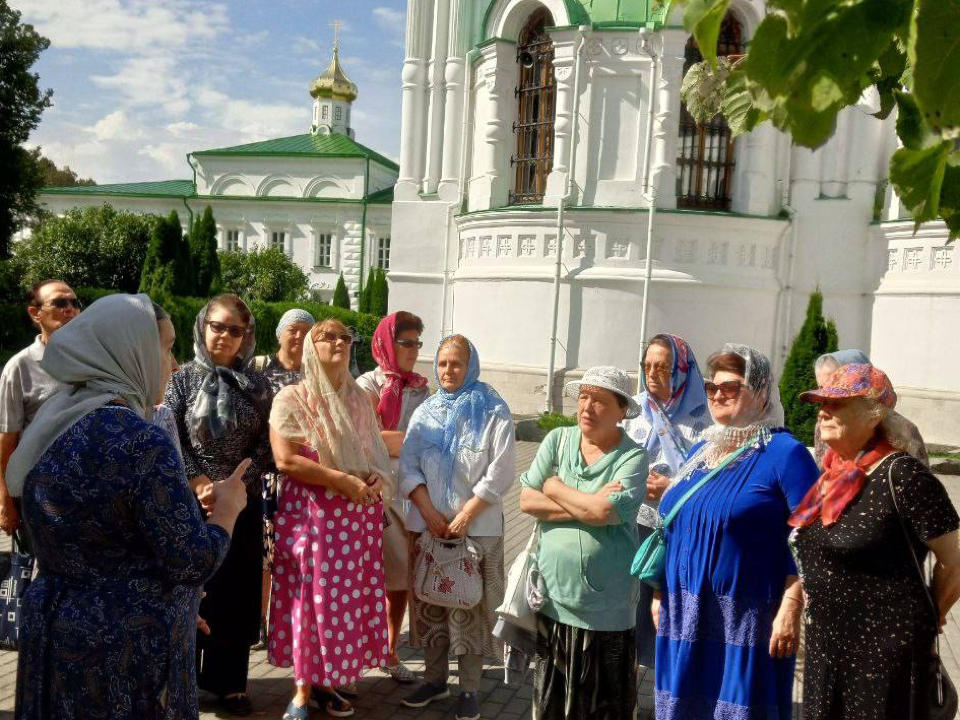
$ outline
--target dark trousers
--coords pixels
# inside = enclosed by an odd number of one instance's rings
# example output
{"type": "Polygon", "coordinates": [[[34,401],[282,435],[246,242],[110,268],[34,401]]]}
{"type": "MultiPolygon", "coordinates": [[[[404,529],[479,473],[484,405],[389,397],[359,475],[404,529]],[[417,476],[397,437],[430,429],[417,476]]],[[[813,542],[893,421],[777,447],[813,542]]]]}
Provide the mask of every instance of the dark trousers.
{"type": "Polygon", "coordinates": [[[198,644],[197,653],[197,687],[219,696],[223,696],[246,691],[250,646],[245,644],[227,643],[207,643],[201,648],[198,644]]]}
{"type": "MultiPolygon", "coordinates": [[[[653,597],[653,590],[647,583],[640,582],[641,588],[636,617],[635,636],[637,663],[650,668],[655,667],[655,655],[656,631],[652,621],[651,608],[653,597]]],[[[639,538],[641,545],[652,533],[652,529],[646,526],[638,525],[639,533],[639,538]]]]}

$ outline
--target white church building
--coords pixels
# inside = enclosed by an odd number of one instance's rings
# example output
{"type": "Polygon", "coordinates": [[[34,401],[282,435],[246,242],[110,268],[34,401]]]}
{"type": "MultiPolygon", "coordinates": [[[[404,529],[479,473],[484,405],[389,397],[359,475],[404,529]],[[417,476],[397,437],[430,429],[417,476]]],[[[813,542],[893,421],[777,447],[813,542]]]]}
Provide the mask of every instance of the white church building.
{"type": "Polygon", "coordinates": [[[351,126],[351,106],[358,96],[358,87],[344,74],[336,45],[330,67],[310,84],[310,95],[314,98],[311,128],[304,134],[223,148],[191,152],[187,158],[192,174],[191,179],[60,188],[44,188],[39,199],[48,210],[59,215],[72,208],[107,203],[123,211],[164,214],[176,209],[185,226],[209,204],[215,217],[221,250],[249,251],[257,247],[281,247],[308,275],[312,289],[329,301],[341,272],[354,299],[370,267],[390,268],[391,205],[398,167],[394,162],[356,141],[351,126]]]}
{"type": "MultiPolygon", "coordinates": [[[[862,347],[896,384],[903,412],[916,421],[929,442],[956,442],[960,435],[960,378],[952,367],[960,346],[960,268],[942,222],[925,225],[916,234],[884,178],[896,141],[892,117],[881,122],[870,115],[878,108],[870,96],[841,114],[835,136],[816,152],[799,148],[769,124],[734,140],[722,119],[698,128],[680,102],[683,72],[701,56],[677,17],[660,17],[652,0],[408,0],[406,53],[402,74],[402,144],[392,223],[391,308],[417,311],[427,324],[425,349],[451,330],[469,335],[479,350],[486,378],[519,413],[572,405],[561,397],[561,384],[596,364],[612,364],[636,372],[649,235],[651,276],[646,336],[668,331],[687,338],[702,361],[727,340],[751,344],[769,354],[779,369],[802,322],[809,294],[819,286],[825,297],[825,313],[836,320],[841,347],[862,347]]],[[[720,54],[741,54],[765,11],[763,0],[733,0],[719,37],[720,54]]]]}

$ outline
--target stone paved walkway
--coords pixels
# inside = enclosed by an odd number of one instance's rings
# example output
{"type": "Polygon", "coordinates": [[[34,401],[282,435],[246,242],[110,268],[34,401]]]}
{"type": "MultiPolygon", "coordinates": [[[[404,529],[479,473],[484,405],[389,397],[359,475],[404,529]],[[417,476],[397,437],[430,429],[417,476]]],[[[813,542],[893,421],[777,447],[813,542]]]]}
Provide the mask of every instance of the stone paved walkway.
{"type": "MultiPolygon", "coordinates": [[[[354,701],[357,720],[398,717],[413,720],[450,720],[453,716],[457,691],[456,663],[452,663],[452,698],[421,709],[409,709],[400,705],[400,701],[410,690],[411,686],[401,686],[379,671],[370,672],[358,685],[362,696],[354,701]]],[[[249,691],[255,710],[253,717],[279,720],[292,692],[291,671],[270,666],[266,661],[266,652],[256,652],[251,655],[249,691]]],[[[481,687],[481,711],[485,720],[517,720],[530,717],[531,687],[529,680],[522,688],[508,688],[502,684],[503,670],[498,666],[490,666],[485,672],[481,687]]],[[[518,511],[519,487],[515,486],[505,505],[506,526],[505,553],[508,566],[525,543],[531,528],[531,520],[518,511]]],[[[0,651],[0,720],[12,720],[16,672],[16,652],[0,651]]],[[[951,612],[945,633],[941,639],[941,649],[946,667],[953,678],[960,678],[960,610],[956,608],[951,612]]],[[[652,677],[647,676],[639,686],[640,699],[639,720],[652,720],[652,677]]],[[[518,475],[530,465],[536,450],[535,443],[518,443],[518,475]]],[[[423,671],[422,653],[406,647],[401,653],[407,665],[418,675],[423,671]]],[[[960,477],[941,476],[956,506],[960,508],[960,477]]],[[[201,698],[201,719],[206,720],[228,716],[219,713],[209,698],[201,698]]],[[[5,538],[0,541],[0,549],[7,549],[10,545],[5,538]]],[[[311,715],[317,719],[326,715],[315,709],[311,715]]],[[[795,698],[800,698],[799,676],[795,689],[795,698]]],[[[795,705],[795,718],[799,718],[799,705],[795,705]]]]}

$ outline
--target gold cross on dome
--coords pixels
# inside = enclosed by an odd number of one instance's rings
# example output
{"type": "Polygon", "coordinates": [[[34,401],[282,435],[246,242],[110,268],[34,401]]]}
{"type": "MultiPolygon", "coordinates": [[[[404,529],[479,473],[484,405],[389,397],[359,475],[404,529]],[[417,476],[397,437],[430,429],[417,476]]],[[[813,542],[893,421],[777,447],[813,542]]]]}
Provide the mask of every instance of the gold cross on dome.
{"type": "Polygon", "coordinates": [[[330,26],[334,28],[334,52],[338,52],[339,42],[339,35],[340,29],[343,23],[338,20],[336,20],[332,22],[331,21],[330,26]]]}

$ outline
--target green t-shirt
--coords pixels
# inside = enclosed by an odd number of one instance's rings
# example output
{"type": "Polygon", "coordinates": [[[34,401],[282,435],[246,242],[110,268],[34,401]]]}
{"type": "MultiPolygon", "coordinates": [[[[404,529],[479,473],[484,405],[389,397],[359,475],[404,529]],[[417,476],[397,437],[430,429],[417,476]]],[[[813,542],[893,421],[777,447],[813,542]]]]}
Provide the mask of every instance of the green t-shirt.
{"type": "Polygon", "coordinates": [[[541,490],[546,479],[556,475],[568,486],[585,493],[596,493],[610,482],[619,481],[624,487],[624,491],[609,496],[621,521],[617,525],[593,526],[576,521],[554,522],[540,521],[541,532],[537,558],[538,567],[546,586],[548,601],[541,612],[562,623],[590,630],[619,631],[634,628],[639,589],[639,582],[629,574],[630,566],[639,545],[636,518],[637,512],[645,497],[648,463],[647,452],[622,431],[620,444],[591,465],[587,465],[580,450],[581,432],[577,426],[552,430],[543,441],[532,465],[520,478],[523,487],[541,490]],[[561,433],[566,433],[560,458],[561,433]]]}

